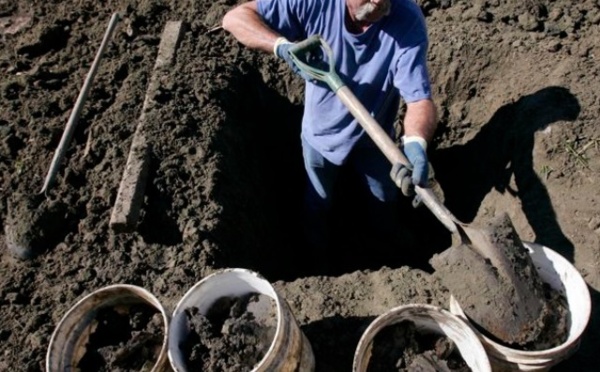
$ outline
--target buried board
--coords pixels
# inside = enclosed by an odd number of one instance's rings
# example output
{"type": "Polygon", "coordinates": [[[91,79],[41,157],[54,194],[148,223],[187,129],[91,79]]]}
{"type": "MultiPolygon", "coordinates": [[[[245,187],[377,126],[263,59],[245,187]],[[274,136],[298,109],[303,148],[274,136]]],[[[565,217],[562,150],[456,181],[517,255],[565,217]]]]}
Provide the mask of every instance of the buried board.
{"type": "Polygon", "coordinates": [[[182,32],[183,24],[178,21],[171,21],[166,24],[162,37],[152,75],[143,104],[142,111],[134,136],[114,207],[111,215],[110,226],[115,232],[130,232],[136,227],[142,205],[149,169],[150,149],[145,126],[151,111],[155,104],[154,100],[160,92],[160,78],[173,63],[182,32]]]}

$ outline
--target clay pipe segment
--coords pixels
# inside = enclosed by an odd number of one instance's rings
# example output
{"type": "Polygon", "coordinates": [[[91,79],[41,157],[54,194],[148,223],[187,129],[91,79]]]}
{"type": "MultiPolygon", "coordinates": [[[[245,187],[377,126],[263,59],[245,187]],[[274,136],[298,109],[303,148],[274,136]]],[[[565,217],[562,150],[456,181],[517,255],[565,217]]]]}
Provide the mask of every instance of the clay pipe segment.
{"type": "Polygon", "coordinates": [[[78,123],[80,113],[84,104],[97,71],[99,63],[102,57],[116,25],[120,18],[119,13],[113,13],[99,49],[97,53],[90,69],[87,75],[82,88],[72,111],[58,146],[55,152],[42,188],[39,194],[46,193],[55,178],[60,163],[69,144],[75,129],[78,123]]]}

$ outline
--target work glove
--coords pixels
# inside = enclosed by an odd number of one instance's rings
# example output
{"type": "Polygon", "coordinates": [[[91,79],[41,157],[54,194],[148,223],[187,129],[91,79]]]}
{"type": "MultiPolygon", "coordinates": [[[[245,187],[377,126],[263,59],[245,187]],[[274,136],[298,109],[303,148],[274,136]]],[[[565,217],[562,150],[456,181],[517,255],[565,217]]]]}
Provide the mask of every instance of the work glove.
{"type": "Polygon", "coordinates": [[[276,39],[274,46],[274,52],[275,56],[284,60],[291,67],[292,71],[300,76],[305,79],[306,79],[302,72],[298,67],[293,61],[290,52],[289,54],[289,49],[295,45],[295,43],[291,42],[284,37],[280,37],[276,39]]]}
{"type": "Polygon", "coordinates": [[[427,146],[426,140],[418,136],[403,136],[403,150],[405,155],[411,164],[412,166],[412,183],[421,187],[427,187],[428,181],[428,170],[429,170],[427,154],[426,152],[427,146]]]}
{"type": "Polygon", "coordinates": [[[305,73],[295,64],[289,51],[296,43],[291,42],[284,37],[280,37],[276,39],[274,46],[274,52],[275,56],[284,60],[291,67],[292,71],[301,77],[305,80],[311,80],[310,76],[305,73]]]}
{"type": "Polygon", "coordinates": [[[405,196],[410,197],[415,194],[414,185],[422,187],[427,187],[428,183],[428,174],[429,168],[426,150],[427,143],[422,137],[416,136],[405,136],[403,139],[403,150],[405,155],[410,163],[410,168],[399,163],[394,164],[390,173],[390,176],[405,196]]]}
{"type": "Polygon", "coordinates": [[[415,195],[414,185],[411,179],[411,170],[402,164],[400,163],[395,163],[392,167],[390,174],[390,176],[397,186],[402,192],[406,197],[411,197],[415,195]]]}

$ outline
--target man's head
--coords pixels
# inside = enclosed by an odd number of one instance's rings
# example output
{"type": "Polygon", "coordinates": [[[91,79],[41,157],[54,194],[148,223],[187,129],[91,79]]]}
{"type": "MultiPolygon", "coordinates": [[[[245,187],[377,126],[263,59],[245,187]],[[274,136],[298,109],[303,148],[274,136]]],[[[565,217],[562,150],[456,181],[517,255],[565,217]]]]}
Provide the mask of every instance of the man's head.
{"type": "Polygon", "coordinates": [[[391,0],[364,0],[360,6],[356,10],[354,16],[355,19],[362,22],[374,23],[378,21],[382,18],[390,13],[391,5],[391,0]]]}

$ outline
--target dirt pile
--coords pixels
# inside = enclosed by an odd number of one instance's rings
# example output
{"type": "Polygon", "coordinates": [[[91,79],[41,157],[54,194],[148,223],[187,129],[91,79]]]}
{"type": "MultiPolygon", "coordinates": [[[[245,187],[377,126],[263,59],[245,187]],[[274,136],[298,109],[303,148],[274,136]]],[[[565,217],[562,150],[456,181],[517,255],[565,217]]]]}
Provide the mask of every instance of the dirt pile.
{"type": "MultiPolygon", "coordinates": [[[[234,2],[156,0],[88,2],[30,0],[0,3],[0,212],[1,242],[10,241],[10,228],[30,222],[36,239],[51,229],[52,239],[43,238],[39,256],[29,261],[18,260],[5,245],[0,262],[0,340],[4,346],[0,359],[0,370],[40,371],[51,334],[63,314],[82,296],[108,284],[132,283],[150,290],[170,307],[197,281],[221,267],[251,268],[279,285],[312,344],[318,371],[349,371],[359,334],[373,317],[400,303],[423,302],[447,306],[447,294],[430,276],[429,257],[450,247],[451,236],[427,210],[410,208],[410,200],[399,201],[398,209],[407,230],[413,233],[417,249],[379,250],[361,228],[359,199],[351,189],[340,203],[340,245],[327,253],[336,266],[326,272],[316,272],[304,258],[300,227],[295,222],[301,211],[304,180],[298,133],[302,106],[302,82],[274,57],[246,50],[221,30],[213,29],[234,2]],[[187,24],[172,67],[160,74],[156,109],[147,114],[150,164],[137,231],[120,235],[111,230],[109,221],[153,69],[163,28],[169,20],[181,20],[187,24]],[[111,16],[117,10],[123,16],[107,49],[54,185],[25,219],[14,217],[41,188],[52,157],[111,16]]],[[[597,192],[600,170],[600,138],[598,132],[600,53],[600,5],[595,1],[538,0],[534,1],[497,0],[484,2],[420,0],[428,20],[430,39],[429,66],[441,121],[429,153],[446,205],[463,222],[485,221],[500,212],[508,213],[522,239],[548,246],[575,264],[589,285],[594,303],[591,324],[579,351],[556,369],[594,371],[600,334],[599,296],[600,282],[600,219],[597,192]]]]}

